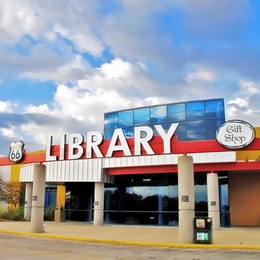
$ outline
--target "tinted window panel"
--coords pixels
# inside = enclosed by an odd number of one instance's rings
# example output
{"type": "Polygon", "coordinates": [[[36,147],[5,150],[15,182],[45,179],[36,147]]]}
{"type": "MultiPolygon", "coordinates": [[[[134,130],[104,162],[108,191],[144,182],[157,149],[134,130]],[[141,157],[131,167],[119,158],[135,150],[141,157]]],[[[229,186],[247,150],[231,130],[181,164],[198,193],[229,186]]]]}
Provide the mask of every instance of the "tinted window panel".
{"type": "MultiPolygon", "coordinates": [[[[158,132],[153,125],[151,126],[149,126],[153,129],[154,135],[159,136],[159,133],[158,132]]],[[[161,124],[162,128],[163,126],[164,131],[166,131],[167,132],[169,128],[167,124],[161,124]]]]}
{"type": "Polygon", "coordinates": [[[124,128],[123,131],[126,138],[132,138],[134,136],[133,132],[133,128],[124,128]]]}
{"type": "Polygon", "coordinates": [[[181,141],[186,141],[187,139],[187,133],[186,122],[183,122],[179,124],[178,128],[177,128],[175,133],[178,137],[178,140],[181,141]]]}
{"type": "Polygon", "coordinates": [[[117,113],[108,113],[110,114],[105,114],[105,119],[104,117],[105,123],[104,121],[105,125],[105,129],[111,129],[118,128],[118,118],[117,113]]]}
{"type": "Polygon", "coordinates": [[[104,139],[106,140],[110,140],[112,137],[114,130],[108,131],[107,129],[104,133],[104,139]]]}
{"type": "Polygon", "coordinates": [[[222,118],[218,119],[210,119],[206,120],[205,125],[206,123],[206,139],[209,140],[211,139],[215,139],[215,133],[218,127],[223,123],[224,123],[225,120],[222,118]]]}
{"type": "Polygon", "coordinates": [[[224,101],[222,100],[210,100],[205,102],[205,117],[208,118],[224,118],[224,101]]]}
{"type": "Polygon", "coordinates": [[[197,214],[206,213],[207,213],[208,209],[207,189],[206,176],[206,174],[202,173],[196,173],[195,176],[195,209],[197,212],[197,214]]]}
{"type": "Polygon", "coordinates": [[[186,119],[185,110],[185,104],[175,104],[171,105],[168,105],[168,122],[177,122],[184,121],[186,119]]]}
{"type": "Polygon", "coordinates": [[[187,140],[204,140],[206,139],[205,130],[205,121],[200,120],[202,121],[193,121],[187,122],[187,140]]]}
{"type": "Polygon", "coordinates": [[[145,125],[150,123],[149,112],[149,108],[145,108],[141,109],[138,109],[134,110],[134,125],[145,125]]]}
{"type": "Polygon", "coordinates": [[[126,111],[118,112],[118,126],[119,128],[124,127],[134,126],[133,125],[133,110],[128,110],[130,111],[126,111]]]}
{"type": "Polygon", "coordinates": [[[187,103],[186,106],[187,120],[193,120],[200,119],[204,119],[205,114],[204,113],[204,102],[190,102],[192,103],[187,103]]]}
{"type": "Polygon", "coordinates": [[[151,107],[150,110],[150,120],[151,124],[157,124],[166,123],[167,121],[167,107],[165,106],[158,106],[154,107],[151,107]]]}

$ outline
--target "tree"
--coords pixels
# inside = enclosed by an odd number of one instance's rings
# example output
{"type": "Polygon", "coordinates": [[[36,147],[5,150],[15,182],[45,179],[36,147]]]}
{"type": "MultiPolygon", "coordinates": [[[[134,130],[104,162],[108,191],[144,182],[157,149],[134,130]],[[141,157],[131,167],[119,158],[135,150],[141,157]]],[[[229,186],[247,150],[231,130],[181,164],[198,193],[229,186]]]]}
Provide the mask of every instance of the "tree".
{"type": "Polygon", "coordinates": [[[2,200],[9,204],[8,207],[11,208],[18,208],[20,203],[22,194],[23,194],[24,188],[24,184],[21,183],[17,181],[7,182],[0,180],[0,200],[2,200]]]}

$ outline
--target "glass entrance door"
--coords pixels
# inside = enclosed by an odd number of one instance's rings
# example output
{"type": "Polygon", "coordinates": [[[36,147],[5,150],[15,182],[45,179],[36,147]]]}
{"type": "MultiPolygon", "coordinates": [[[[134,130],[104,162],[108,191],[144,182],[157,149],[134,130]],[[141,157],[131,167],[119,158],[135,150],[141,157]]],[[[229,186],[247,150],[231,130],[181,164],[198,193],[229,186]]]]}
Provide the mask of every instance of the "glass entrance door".
{"type": "Polygon", "coordinates": [[[93,221],[93,212],[94,190],[94,183],[66,183],[66,199],[65,208],[66,216],[66,220],[77,221],[85,221],[89,222],[93,221]]]}

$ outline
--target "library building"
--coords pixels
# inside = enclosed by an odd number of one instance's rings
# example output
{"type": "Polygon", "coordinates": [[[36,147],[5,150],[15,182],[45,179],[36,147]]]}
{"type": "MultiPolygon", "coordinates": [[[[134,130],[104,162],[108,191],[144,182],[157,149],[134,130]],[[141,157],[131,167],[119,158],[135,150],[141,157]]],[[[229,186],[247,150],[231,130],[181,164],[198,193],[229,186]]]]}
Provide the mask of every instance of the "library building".
{"type": "MultiPolygon", "coordinates": [[[[33,174],[34,165],[41,162],[46,168],[46,180],[44,204],[45,209],[54,205],[59,214],[60,221],[83,221],[104,224],[179,226],[179,200],[185,200],[185,196],[179,198],[178,161],[179,157],[186,155],[192,157],[194,175],[191,180],[194,185],[194,212],[197,217],[204,217],[213,216],[215,227],[246,226],[260,227],[260,126],[255,126],[243,119],[230,120],[226,119],[224,99],[217,99],[199,100],[134,108],[104,113],[104,127],[103,132],[94,131],[64,135],[57,139],[51,136],[46,137],[46,150],[26,155],[27,161],[16,162],[19,167],[19,181],[24,182],[26,187],[25,198],[25,218],[30,220],[30,211],[33,198],[32,194],[33,174]]],[[[19,155],[10,153],[9,157],[19,157],[19,155]]]]}

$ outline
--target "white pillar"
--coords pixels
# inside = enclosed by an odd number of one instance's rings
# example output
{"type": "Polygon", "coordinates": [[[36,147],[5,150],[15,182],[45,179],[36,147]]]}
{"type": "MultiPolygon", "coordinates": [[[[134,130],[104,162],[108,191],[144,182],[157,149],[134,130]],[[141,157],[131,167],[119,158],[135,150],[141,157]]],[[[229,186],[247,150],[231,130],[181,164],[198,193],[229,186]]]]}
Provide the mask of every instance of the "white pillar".
{"type": "Polygon", "coordinates": [[[25,197],[24,214],[24,218],[26,221],[30,221],[31,219],[32,200],[32,192],[33,184],[31,183],[26,183],[25,193],[25,197]]]}
{"type": "Polygon", "coordinates": [[[45,188],[46,170],[46,166],[44,165],[38,164],[34,166],[33,173],[33,185],[32,204],[31,225],[31,231],[34,233],[40,233],[44,231],[43,229],[44,211],[44,206],[45,188]]]}
{"type": "Polygon", "coordinates": [[[208,205],[209,217],[212,217],[213,225],[213,229],[216,230],[220,228],[220,221],[219,202],[219,189],[218,174],[216,173],[208,173],[207,176],[207,185],[208,201],[208,205]]]}
{"type": "Polygon", "coordinates": [[[95,182],[95,186],[94,201],[94,224],[95,226],[99,226],[103,225],[104,221],[104,183],[102,182],[95,182]]]}
{"type": "Polygon", "coordinates": [[[194,193],[194,179],[193,160],[191,156],[184,155],[178,158],[178,176],[179,210],[179,243],[193,243],[194,230],[193,225],[194,227],[194,219],[195,215],[194,210],[195,206],[194,193]]]}

